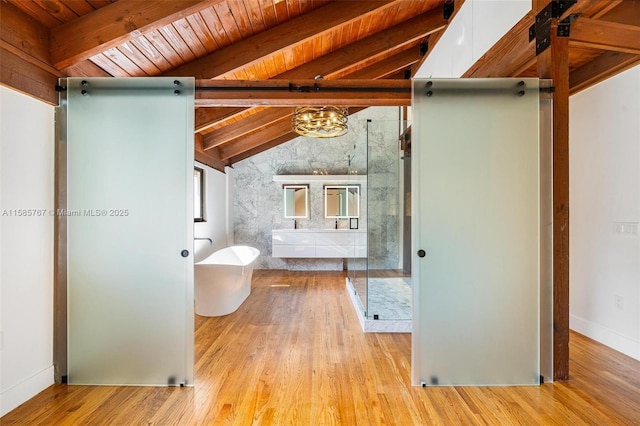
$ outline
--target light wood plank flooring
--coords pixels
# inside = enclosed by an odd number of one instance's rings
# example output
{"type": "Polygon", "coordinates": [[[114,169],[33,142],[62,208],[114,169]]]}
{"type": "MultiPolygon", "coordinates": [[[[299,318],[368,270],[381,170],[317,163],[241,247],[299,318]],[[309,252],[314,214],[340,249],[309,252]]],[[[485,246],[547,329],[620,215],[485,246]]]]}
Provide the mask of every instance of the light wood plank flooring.
{"type": "Polygon", "coordinates": [[[510,424],[529,425],[640,425],[640,363],[575,333],[571,335],[571,381],[535,387],[468,387],[418,388],[410,386],[410,334],[363,334],[360,329],[345,289],[342,273],[315,272],[255,271],[252,294],[236,313],[220,318],[196,318],[196,388],[95,387],[54,385],[0,419],[1,425],[142,425],[458,425],[510,424]]]}

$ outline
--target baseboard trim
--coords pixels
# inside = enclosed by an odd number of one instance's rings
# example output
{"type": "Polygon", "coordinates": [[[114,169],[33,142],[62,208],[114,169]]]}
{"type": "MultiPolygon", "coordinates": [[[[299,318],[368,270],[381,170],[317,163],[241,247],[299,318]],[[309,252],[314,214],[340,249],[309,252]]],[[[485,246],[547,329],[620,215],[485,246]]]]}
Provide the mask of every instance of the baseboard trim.
{"type": "Polygon", "coordinates": [[[361,327],[364,332],[365,330],[365,319],[362,311],[362,307],[357,295],[355,289],[350,281],[349,277],[345,278],[347,293],[348,293],[356,314],[361,327]]]}
{"type": "Polygon", "coordinates": [[[570,328],[575,331],[601,343],[613,349],[637,360],[640,360],[640,341],[635,340],[621,334],[607,327],[589,321],[574,315],[570,315],[570,328]]]}
{"type": "Polygon", "coordinates": [[[0,395],[0,416],[3,416],[39,393],[54,383],[54,368],[52,364],[51,366],[43,370],[3,391],[0,395]]]}

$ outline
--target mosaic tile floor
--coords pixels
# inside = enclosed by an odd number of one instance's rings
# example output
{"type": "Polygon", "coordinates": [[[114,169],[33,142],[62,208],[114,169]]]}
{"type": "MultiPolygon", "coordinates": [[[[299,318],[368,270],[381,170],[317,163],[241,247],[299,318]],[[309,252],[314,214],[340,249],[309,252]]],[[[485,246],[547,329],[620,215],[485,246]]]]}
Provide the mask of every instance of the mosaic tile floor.
{"type": "Polygon", "coordinates": [[[374,315],[378,315],[380,320],[410,320],[412,316],[412,307],[411,303],[412,299],[411,278],[370,278],[368,284],[368,310],[367,314],[368,318],[373,319],[374,315]]]}

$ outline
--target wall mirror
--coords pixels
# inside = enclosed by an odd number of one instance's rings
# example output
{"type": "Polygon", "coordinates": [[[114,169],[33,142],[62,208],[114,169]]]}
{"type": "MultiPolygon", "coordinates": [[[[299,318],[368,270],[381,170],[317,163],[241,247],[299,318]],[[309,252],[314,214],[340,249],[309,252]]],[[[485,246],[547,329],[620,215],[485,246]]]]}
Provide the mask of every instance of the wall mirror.
{"type": "Polygon", "coordinates": [[[355,218],[359,217],[360,198],[360,185],[326,185],[324,188],[324,196],[325,218],[355,218]]]}
{"type": "Polygon", "coordinates": [[[284,213],[284,218],[309,218],[309,185],[283,185],[284,213]]]}

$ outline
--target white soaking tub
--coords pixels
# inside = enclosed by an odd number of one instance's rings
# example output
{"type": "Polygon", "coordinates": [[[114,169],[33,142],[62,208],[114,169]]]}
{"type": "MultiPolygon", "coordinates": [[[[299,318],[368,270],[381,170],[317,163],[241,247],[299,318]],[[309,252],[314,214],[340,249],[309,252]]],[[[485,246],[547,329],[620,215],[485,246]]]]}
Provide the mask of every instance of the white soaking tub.
{"type": "Polygon", "coordinates": [[[258,249],[248,246],[232,246],[217,251],[195,265],[195,311],[197,315],[209,317],[227,315],[237,310],[251,292],[251,282],[253,270],[253,265],[260,253],[258,249]]]}

